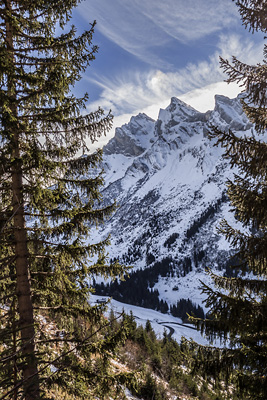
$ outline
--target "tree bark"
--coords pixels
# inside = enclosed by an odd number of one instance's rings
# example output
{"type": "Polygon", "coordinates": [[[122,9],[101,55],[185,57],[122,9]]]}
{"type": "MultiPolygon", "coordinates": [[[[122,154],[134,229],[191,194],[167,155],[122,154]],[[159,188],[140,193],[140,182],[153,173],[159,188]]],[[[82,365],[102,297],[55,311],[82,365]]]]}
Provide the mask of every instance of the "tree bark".
{"type": "MultiPolygon", "coordinates": [[[[23,371],[23,388],[25,400],[32,400],[40,398],[40,394],[37,363],[35,349],[35,336],[33,307],[31,294],[31,290],[27,236],[25,221],[25,208],[23,192],[23,180],[22,163],[20,151],[20,132],[18,127],[12,120],[12,123],[8,121],[8,127],[12,143],[13,150],[12,155],[13,162],[12,169],[12,184],[13,202],[12,200],[13,214],[14,244],[16,261],[16,292],[18,300],[19,326],[21,334],[21,355],[24,362],[23,371]]],[[[14,49],[14,34],[12,25],[7,18],[6,23],[6,40],[8,52],[8,59],[11,67],[8,79],[8,93],[10,100],[10,108],[12,116],[15,120],[17,116],[16,93],[16,82],[14,72],[15,68],[14,49]]],[[[12,15],[12,0],[6,0],[7,9],[12,15]]]]}

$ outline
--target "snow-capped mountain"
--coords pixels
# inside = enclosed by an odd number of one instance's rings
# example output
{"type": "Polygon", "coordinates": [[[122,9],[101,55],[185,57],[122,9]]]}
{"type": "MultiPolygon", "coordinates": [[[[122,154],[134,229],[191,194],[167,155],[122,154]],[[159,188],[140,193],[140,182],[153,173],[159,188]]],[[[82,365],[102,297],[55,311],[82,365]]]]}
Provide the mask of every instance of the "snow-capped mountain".
{"type": "Polygon", "coordinates": [[[118,206],[116,212],[95,235],[103,238],[110,234],[111,242],[108,251],[111,258],[117,258],[123,263],[134,266],[133,270],[149,268],[151,273],[147,279],[147,285],[150,291],[158,290],[159,298],[171,305],[183,298],[190,298],[195,304],[200,304],[202,296],[199,289],[199,279],[208,280],[203,270],[207,267],[225,272],[226,263],[229,258],[229,246],[223,237],[218,234],[216,228],[223,217],[230,222],[234,221],[227,199],[225,182],[233,173],[227,162],[222,156],[222,149],[214,146],[207,136],[210,124],[226,129],[251,134],[252,126],[243,112],[239,97],[232,99],[216,95],[214,110],[201,113],[176,98],[172,98],[169,106],[160,112],[156,122],[143,113],[131,118],[130,122],[117,129],[115,135],[103,149],[103,165],[105,172],[105,185],[102,197],[107,204],[116,200],[118,206]]]}

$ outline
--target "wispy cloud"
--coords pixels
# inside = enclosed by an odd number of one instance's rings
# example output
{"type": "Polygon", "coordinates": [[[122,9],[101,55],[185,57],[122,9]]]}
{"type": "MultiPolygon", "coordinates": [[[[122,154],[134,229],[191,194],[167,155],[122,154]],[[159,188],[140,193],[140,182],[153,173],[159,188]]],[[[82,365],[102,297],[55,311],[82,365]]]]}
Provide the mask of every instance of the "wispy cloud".
{"type": "MultiPolygon", "coordinates": [[[[205,112],[214,108],[214,96],[217,94],[222,94],[230,98],[235,98],[239,92],[240,94],[240,87],[235,84],[228,84],[222,81],[223,82],[217,82],[204,87],[198,88],[179,96],[181,100],[190,105],[197,110],[201,112],[205,112]]],[[[140,112],[144,113],[156,120],[157,119],[160,108],[166,108],[170,103],[170,97],[163,99],[157,99],[149,105],[141,109],[138,109],[134,112],[114,116],[113,126],[106,136],[103,136],[93,145],[88,146],[93,150],[97,148],[102,147],[114,136],[116,127],[119,127],[126,123],[128,123],[132,115],[136,115],[140,112]]]]}
{"type": "Polygon", "coordinates": [[[215,32],[222,30],[238,19],[237,9],[231,0],[187,0],[186,2],[183,0],[154,0],[152,1],[136,0],[127,1],[123,0],[99,0],[95,1],[87,0],[80,4],[79,11],[84,18],[97,20],[97,26],[102,34],[125,50],[150,64],[162,68],[167,67],[167,62],[160,58],[156,49],[174,39],[183,43],[198,39],[215,32]]]}
{"type": "Polygon", "coordinates": [[[218,49],[207,61],[188,64],[186,67],[180,69],[175,72],[166,73],[159,70],[152,70],[146,74],[139,71],[130,71],[123,76],[114,77],[110,80],[102,78],[94,81],[103,89],[100,97],[95,103],[89,103],[88,107],[88,111],[95,110],[100,104],[107,112],[110,108],[115,116],[113,128],[106,138],[102,137],[97,145],[101,146],[107,142],[114,134],[116,126],[120,126],[124,123],[128,122],[131,116],[143,112],[156,120],[159,108],[165,108],[170,102],[172,96],[178,97],[198,110],[203,112],[214,107],[214,94],[223,94],[230,97],[234,97],[242,90],[235,84],[228,85],[223,81],[226,77],[220,68],[219,63],[219,54],[225,58],[230,59],[233,54],[241,60],[250,64],[260,62],[262,57],[262,45],[255,46],[255,43],[251,39],[246,41],[235,35],[227,36],[221,35],[218,49]]]}
{"type": "Polygon", "coordinates": [[[158,26],[144,14],[141,11],[134,1],[116,0],[99,0],[95,1],[87,0],[80,4],[78,10],[83,17],[89,20],[95,19],[97,22],[97,29],[107,38],[125,50],[139,58],[151,64],[157,64],[161,67],[166,67],[167,63],[158,56],[157,53],[151,50],[151,46],[155,45],[156,47],[163,46],[169,39],[167,34],[157,27],[158,26]]]}
{"type": "Polygon", "coordinates": [[[179,41],[185,42],[197,39],[217,31],[223,30],[227,26],[235,22],[238,15],[237,9],[233,2],[228,0],[186,0],[169,0],[161,1],[159,0],[153,1],[153,7],[150,2],[140,0],[135,0],[134,3],[138,5],[143,14],[145,15],[166,33],[179,41]]]}
{"type": "MultiPolygon", "coordinates": [[[[90,103],[90,109],[96,108],[99,104],[106,110],[111,109],[115,115],[119,115],[127,113],[134,113],[152,105],[167,101],[173,96],[179,97],[184,94],[203,87],[222,81],[225,77],[219,65],[219,54],[225,58],[230,58],[233,54],[245,62],[252,63],[260,61],[262,53],[262,46],[257,46],[250,40],[241,40],[237,35],[225,36],[221,35],[217,51],[206,61],[191,63],[180,69],[174,72],[164,72],[154,69],[148,72],[132,71],[125,72],[124,75],[115,76],[110,79],[99,77],[92,81],[103,89],[100,97],[95,104],[90,103]]],[[[84,78],[91,81],[93,78],[84,78]]]]}

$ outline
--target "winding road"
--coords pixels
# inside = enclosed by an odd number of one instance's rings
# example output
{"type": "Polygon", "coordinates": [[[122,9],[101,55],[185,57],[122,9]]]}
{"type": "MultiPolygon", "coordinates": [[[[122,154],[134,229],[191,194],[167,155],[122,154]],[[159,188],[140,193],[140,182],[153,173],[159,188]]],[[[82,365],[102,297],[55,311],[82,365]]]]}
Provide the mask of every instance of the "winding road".
{"type": "Polygon", "coordinates": [[[170,322],[166,321],[168,322],[159,322],[157,323],[163,326],[169,330],[168,338],[169,337],[170,337],[174,334],[175,330],[172,326],[168,325],[169,324],[174,325],[178,325],[189,329],[196,330],[198,330],[192,326],[191,326],[176,322],[170,322]]]}

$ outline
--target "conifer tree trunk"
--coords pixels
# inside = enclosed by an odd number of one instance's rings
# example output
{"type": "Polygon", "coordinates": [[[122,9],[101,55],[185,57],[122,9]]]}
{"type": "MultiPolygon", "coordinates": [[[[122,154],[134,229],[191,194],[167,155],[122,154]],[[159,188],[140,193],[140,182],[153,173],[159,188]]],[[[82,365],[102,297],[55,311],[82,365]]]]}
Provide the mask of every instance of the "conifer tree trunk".
{"type": "Polygon", "coordinates": [[[34,339],[35,335],[33,313],[33,309],[31,297],[30,278],[28,264],[28,258],[27,239],[25,225],[24,206],[23,202],[22,183],[22,173],[19,158],[18,139],[15,134],[15,138],[16,143],[14,167],[12,172],[13,206],[14,236],[15,246],[17,287],[16,288],[18,301],[19,323],[19,327],[21,334],[22,357],[25,357],[25,362],[23,370],[24,390],[26,400],[30,400],[39,398],[38,376],[37,365],[35,358],[34,339]],[[32,375],[35,379],[30,379],[32,375]]]}
{"type": "MultiPolygon", "coordinates": [[[[101,360],[109,359],[116,344],[124,340],[124,331],[114,334],[114,340],[106,336],[104,345],[98,344],[106,324],[103,318],[103,306],[91,306],[88,301],[90,290],[88,283],[94,275],[111,276],[121,276],[127,268],[116,263],[108,263],[105,252],[108,239],[95,243],[88,242],[91,226],[103,222],[114,209],[114,204],[101,206],[100,187],[103,183],[103,175],[97,171],[101,160],[101,151],[87,155],[89,141],[93,143],[111,127],[112,117],[111,112],[104,116],[101,107],[95,112],[84,115],[80,110],[86,107],[87,94],[80,98],[73,96],[71,89],[94,57],[98,47],[91,45],[95,22],[82,35],[76,35],[76,28],[68,26],[71,10],[79,4],[80,0],[49,1],[39,0],[29,1],[5,0],[1,3],[0,14],[1,39],[0,44],[0,189],[0,300],[1,304],[0,347],[0,397],[4,399],[38,400],[42,396],[53,396],[53,390],[60,390],[74,398],[103,398],[102,394],[107,392],[107,378],[110,374],[109,363],[98,364],[97,350],[101,360]],[[37,326],[38,318],[43,316],[56,328],[49,331],[37,326]],[[62,30],[57,36],[58,23],[62,30]],[[85,156],[79,156],[81,148],[85,156]]],[[[112,374],[109,379],[108,387],[113,389],[115,377],[118,388],[121,381],[120,374],[112,374]]]]}
{"type": "MultiPolygon", "coordinates": [[[[23,371],[23,388],[25,395],[25,400],[31,400],[39,398],[39,391],[38,374],[34,343],[35,333],[34,327],[33,308],[31,296],[28,249],[27,242],[27,235],[25,223],[25,212],[23,194],[23,179],[22,166],[19,142],[19,130],[14,127],[14,122],[10,121],[8,128],[13,130],[9,133],[13,136],[13,155],[12,153],[13,163],[11,171],[12,177],[12,189],[13,197],[12,202],[14,234],[14,243],[16,262],[16,292],[18,300],[19,324],[19,329],[21,336],[21,354],[24,362],[23,371]]],[[[12,119],[17,117],[16,95],[16,84],[14,75],[11,73],[8,79],[8,90],[11,101],[10,108],[10,114],[12,119]]],[[[6,40],[8,48],[8,56],[11,69],[14,62],[14,57],[13,34],[12,27],[7,20],[6,27],[6,40]]],[[[12,8],[11,1],[7,0],[7,7],[11,12],[12,8]]]]}

